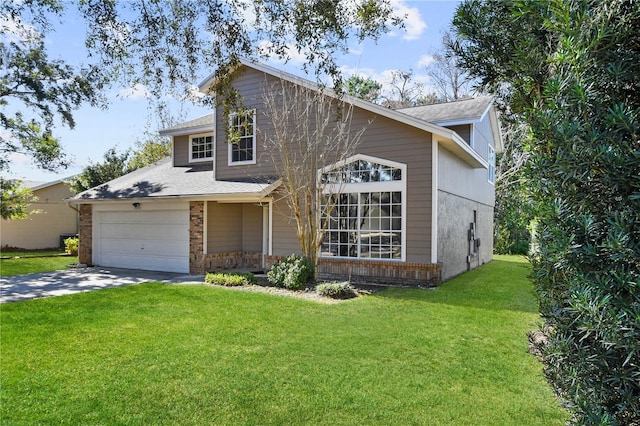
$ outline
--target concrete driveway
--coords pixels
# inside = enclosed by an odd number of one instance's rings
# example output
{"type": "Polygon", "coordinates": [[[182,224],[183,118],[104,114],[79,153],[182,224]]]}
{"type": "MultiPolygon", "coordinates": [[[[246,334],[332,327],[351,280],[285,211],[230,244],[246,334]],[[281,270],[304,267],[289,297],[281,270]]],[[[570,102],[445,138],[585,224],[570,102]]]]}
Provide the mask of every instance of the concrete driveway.
{"type": "Polygon", "coordinates": [[[0,278],[0,303],[4,303],[45,297],[56,296],[89,291],[153,281],[168,283],[204,283],[204,275],[188,275],[176,273],[146,271],[114,268],[88,267],[50,272],[11,276],[0,278]]]}

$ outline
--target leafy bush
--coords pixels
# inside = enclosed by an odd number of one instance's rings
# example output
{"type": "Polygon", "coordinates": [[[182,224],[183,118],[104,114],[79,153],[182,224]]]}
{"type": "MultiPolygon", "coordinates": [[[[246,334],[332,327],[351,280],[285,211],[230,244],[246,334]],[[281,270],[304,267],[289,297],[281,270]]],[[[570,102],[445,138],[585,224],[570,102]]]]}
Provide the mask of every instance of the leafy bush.
{"type": "Polygon", "coordinates": [[[255,284],[257,281],[252,273],[207,273],[205,278],[205,282],[209,284],[215,285],[228,286],[241,286],[255,284]]]}
{"type": "Polygon", "coordinates": [[[290,289],[302,289],[306,283],[310,281],[313,277],[313,267],[306,257],[294,255],[291,255],[285,259],[274,264],[267,274],[267,278],[269,282],[278,287],[282,287],[290,289]]]}
{"type": "Polygon", "coordinates": [[[535,205],[537,221],[532,255],[533,275],[547,342],[542,347],[546,374],[556,393],[572,412],[572,423],[583,425],[640,425],[640,231],[640,142],[638,135],[640,112],[640,5],[636,3],[587,1],[530,2],[523,8],[521,2],[464,2],[453,23],[464,38],[459,44],[462,57],[458,63],[482,80],[484,87],[513,89],[504,97],[510,111],[529,127],[529,134],[524,143],[528,152],[525,181],[535,205]],[[497,50],[495,40],[505,41],[497,50]]]}
{"type": "Polygon", "coordinates": [[[315,289],[317,293],[323,296],[339,299],[351,298],[356,296],[355,290],[349,282],[336,282],[334,283],[322,283],[317,285],[315,289]]]}
{"type": "Polygon", "coordinates": [[[79,239],[76,237],[71,237],[64,240],[65,248],[66,253],[76,256],[78,255],[79,239]]]}

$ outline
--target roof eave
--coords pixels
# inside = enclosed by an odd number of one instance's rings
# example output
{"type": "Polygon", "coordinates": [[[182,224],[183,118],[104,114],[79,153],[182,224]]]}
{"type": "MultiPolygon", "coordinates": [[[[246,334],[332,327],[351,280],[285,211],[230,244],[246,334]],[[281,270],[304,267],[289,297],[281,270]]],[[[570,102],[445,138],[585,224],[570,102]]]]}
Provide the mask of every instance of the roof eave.
{"type": "Polygon", "coordinates": [[[208,132],[213,132],[213,122],[211,125],[190,127],[186,127],[178,129],[161,130],[159,133],[160,136],[177,136],[187,134],[201,133],[208,132]]]}
{"type": "Polygon", "coordinates": [[[95,198],[79,199],[71,198],[64,200],[69,204],[77,205],[84,204],[119,203],[126,203],[152,201],[169,201],[173,200],[190,201],[215,201],[225,203],[237,202],[239,203],[262,202],[269,198],[268,194],[263,194],[264,190],[259,192],[251,193],[215,194],[197,194],[141,197],[121,198],[95,198]]]}

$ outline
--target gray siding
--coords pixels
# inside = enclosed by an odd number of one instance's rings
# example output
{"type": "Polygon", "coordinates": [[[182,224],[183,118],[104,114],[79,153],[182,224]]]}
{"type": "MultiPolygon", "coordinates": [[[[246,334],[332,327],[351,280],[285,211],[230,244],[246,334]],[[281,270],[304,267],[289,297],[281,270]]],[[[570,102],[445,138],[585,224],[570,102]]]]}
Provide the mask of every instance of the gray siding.
{"type": "Polygon", "coordinates": [[[174,136],[173,141],[173,152],[174,166],[185,166],[189,165],[189,135],[181,135],[179,136],[174,136]]]}
{"type": "Polygon", "coordinates": [[[207,202],[207,248],[208,254],[242,251],[249,251],[262,252],[262,208],[253,204],[242,204],[207,202]]]}
{"type": "Polygon", "coordinates": [[[208,202],[207,209],[207,250],[209,254],[221,253],[238,251],[242,251],[242,204],[224,204],[213,202],[208,202]]]}
{"type": "MultiPolygon", "coordinates": [[[[430,262],[431,250],[431,189],[432,185],[431,150],[431,135],[416,131],[409,127],[399,126],[390,120],[378,117],[367,130],[357,150],[358,153],[407,164],[407,182],[406,205],[407,209],[406,228],[406,260],[410,262],[430,262]]],[[[300,252],[295,234],[295,222],[288,211],[285,201],[281,201],[274,207],[273,222],[273,247],[275,256],[300,252]]],[[[358,111],[353,119],[355,124],[362,114],[358,111]]]]}
{"type": "Polygon", "coordinates": [[[449,151],[443,148],[439,148],[438,153],[438,189],[455,195],[482,203],[493,207],[495,203],[494,186],[488,182],[488,170],[483,168],[481,169],[473,169],[449,151]]]}
{"type": "Polygon", "coordinates": [[[272,221],[273,255],[278,256],[287,256],[291,254],[301,254],[301,251],[296,234],[295,220],[291,215],[286,203],[281,194],[276,194],[273,199],[278,200],[273,203],[272,221]]]}
{"type": "Polygon", "coordinates": [[[466,144],[472,145],[471,138],[471,124],[463,124],[465,125],[444,126],[454,131],[468,143],[466,144]]]}
{"type": "Polygon", "coordinates": [[[256,177],[273,176],[275,171],[264,148],[264,136],[270,133],[272,128],[271,120],[264,115],[264,90],[279,81],[272,77],[252,69],[246,69],[234,80],[233,85],[241,94],[244,108],[256,109],[255,127],[256,131],[256,164],[246,165],[229,165],[228,146],[225,132],[229,120],[225,120],[222,107],[218,107],[216,111],[216,123],[218,123],[216,130],[216,179],[222,180],[245,179],[249,177],[256,177]]]}
{"type": "Polygon", "coordinates": [[[243,221],[242,238],[242,243],[243,251],[254,252],[262,252],[263,224],[263,211],[262,207],[252,204],[242,204],[242,217],[243,221]]]}
{"type": "Polygon", "coordinates": [[[485,118],[479,122],[474,125],[474,133],[473,137],[474,141],[474,149],[481,155],[483,159],[488,160],[488,145],[494,145],[493,138],[493,134],[490,123],[489,118],[489,114],[486,114],[485,118]]]}

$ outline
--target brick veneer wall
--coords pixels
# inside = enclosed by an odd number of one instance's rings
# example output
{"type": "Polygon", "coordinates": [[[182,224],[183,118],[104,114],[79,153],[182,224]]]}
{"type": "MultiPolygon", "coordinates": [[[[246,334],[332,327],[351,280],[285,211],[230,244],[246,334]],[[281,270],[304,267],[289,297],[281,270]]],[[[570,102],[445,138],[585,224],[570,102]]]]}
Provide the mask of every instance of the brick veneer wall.
{"type": "Polygon", "coordinates": [[[262,269],[262,254],[259,252],[248,252],[238,251],[236,252],[229,252],[204,255],[204,270],[207,272],[214,272],[224,270],[239,270],[258,271],[262,269]]]}
{"type": "Polygon", "coordinates": [[[79,219],[79,237],[78,260],[79,263],[89,265],[93,265],[92,258],[92,204],[80,204],[79,219]]]}
{"type": "Polygon", "coordinates": [[[434,287],[441,283],[442,264],[429,264],[402,262],[396,262],[372,260],[338,259],[323,258],[319,260],[317,278],[327,280],[347,280],[360,283],[375,283],[393,285],[402,285],[434,287]]]}
{"type": "MultiPolygon", "coordinates": [[[[435,287],[440,284],[442,277],[442,263],[431,264],[370,260],[340,259],[320,258],[318,268],[318,279],[325,280],[348,280],[356,283],[435,287]]],[[[230,252],[211,255],[205,255],[205,271],[210,272],[231,269],[254,270],[269,270],[273,264],[285,258],[287,256],[264,256],[265,268],[260,268],[261,254],[257,252],[230,252]]]]}
{"type": "Polygon", "coordinates": [[[190,202],[190,223],[189,232],[190,236],[189,255],[189,270],[190,274],[205,274],[203,249],[204,245],[204,201],[196,201],[194,202],[190,202]]]}

